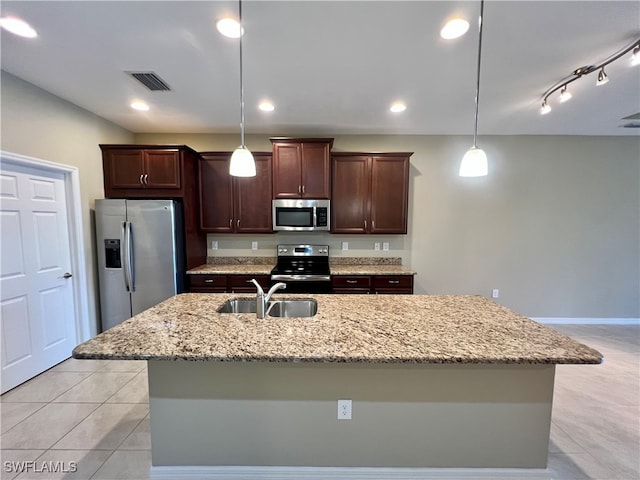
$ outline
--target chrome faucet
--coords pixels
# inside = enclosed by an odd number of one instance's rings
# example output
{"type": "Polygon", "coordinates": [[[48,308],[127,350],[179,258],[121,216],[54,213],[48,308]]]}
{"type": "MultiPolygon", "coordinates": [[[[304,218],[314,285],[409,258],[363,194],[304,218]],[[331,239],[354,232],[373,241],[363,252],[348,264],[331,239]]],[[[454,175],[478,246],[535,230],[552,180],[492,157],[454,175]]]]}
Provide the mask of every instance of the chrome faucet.
{"type": "Polygon", "coordinates": [[[286,288],[286,284],[281,282],[274,284],[265,295],[264,291],[256,279],[249,280],[255,285],[257,289],[256,306],[256,315],[258,319],[264,319],[266,314],[268,303],[273,294],[278,290],[286,288]]]}

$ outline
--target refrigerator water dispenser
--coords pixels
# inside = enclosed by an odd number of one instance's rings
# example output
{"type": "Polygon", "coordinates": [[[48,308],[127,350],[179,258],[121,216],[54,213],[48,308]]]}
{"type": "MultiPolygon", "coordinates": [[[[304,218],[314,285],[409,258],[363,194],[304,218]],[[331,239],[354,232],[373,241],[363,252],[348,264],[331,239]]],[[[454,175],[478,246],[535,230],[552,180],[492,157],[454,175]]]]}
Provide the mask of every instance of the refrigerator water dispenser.
{"type": "Polygon", "coordinates": [[[105,268],[122,268],[121,262],[120,247],[120,239],[104,239],[105,249],[105,268]]]}

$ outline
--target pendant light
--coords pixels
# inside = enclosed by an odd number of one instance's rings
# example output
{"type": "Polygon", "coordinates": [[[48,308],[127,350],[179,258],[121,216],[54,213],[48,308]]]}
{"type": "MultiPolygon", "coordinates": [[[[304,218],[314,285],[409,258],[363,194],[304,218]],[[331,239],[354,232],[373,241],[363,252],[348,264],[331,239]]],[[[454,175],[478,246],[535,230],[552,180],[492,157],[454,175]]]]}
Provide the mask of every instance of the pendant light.
{"type": "Polygon", "coordinates": [[[242,1],[239,0],[239,30],[240,34],[239,39],[240,77],[240,115],[241,143],[239,147],[235,149],[231,157],[229,168],[229,175],[241,177],[251,177],[256,176],[256,169],[254,157],[245,145],[244,124],[244,99],[243,76],[243,58],[242,41],[243,37],[242,16],[242,1]]]}
{"type": "Polygon", "coordinates": [[[481,0],[479,23],[479,37],[478,48],[477,71],[476,91],[475,102],[475,119],[473,145],[465,154],[460,165],[459,175],[465,177],[469,177],[486,176],[488,172],[487,161],[487,157],[484,151],[477,146],[477,135],[480,77],[481,54],[482,42],[483,16],[484,0],[481,0]]]}

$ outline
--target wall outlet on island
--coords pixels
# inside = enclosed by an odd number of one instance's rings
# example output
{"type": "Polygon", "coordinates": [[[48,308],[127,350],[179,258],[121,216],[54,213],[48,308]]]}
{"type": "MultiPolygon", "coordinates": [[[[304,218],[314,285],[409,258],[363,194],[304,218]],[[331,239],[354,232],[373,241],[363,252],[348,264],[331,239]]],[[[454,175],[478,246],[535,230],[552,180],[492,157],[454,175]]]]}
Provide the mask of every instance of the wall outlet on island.
{"type": "Polygon", "coordinates": [[[352,400],[338,400],[338,411],[337,420],[351,420],[352,416],[352,400]]]}
{"type": "Polygon", "coordinates": [[[213,250],[217,250],[218,248],[218,241],[211,241],[211,249],[213,250]]]}
{"type": "Polygon", "coordinates": [[[254,250],[258,250],[258,242],[256,241],[252,241],[251,245],[251,249],[254,250]]]}

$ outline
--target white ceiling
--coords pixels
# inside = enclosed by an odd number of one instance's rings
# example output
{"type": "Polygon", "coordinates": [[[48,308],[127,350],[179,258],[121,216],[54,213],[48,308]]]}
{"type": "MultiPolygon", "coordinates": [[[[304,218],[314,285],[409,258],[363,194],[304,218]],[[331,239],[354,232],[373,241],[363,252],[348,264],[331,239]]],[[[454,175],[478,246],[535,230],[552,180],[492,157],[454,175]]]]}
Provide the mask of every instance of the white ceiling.
{"type": "MultiPolygon", "coordinates": [[[[401,134],[472,134],[476,77],[479,1],[243,1],[246,132],[274,135],[401,134]],[[472,27],[460,40],[444,41],[438,35],[443,22],[456,13],[468,18],[472,27]],[[257,103],[265,97],[275,102],[276,110],[268,114],[257,110],[257,103]],[[387,110],[394,100],[406,101],[407,111],[394,115],[387,110]]],[[[2,69],[134,132],[226,133],[239,131],[239,41],[222,37],[215,29],[215,21],[227,14],[237,14],[238,2],[218,1],[43,1],[1,1],[2,16],[13,15],[28,21],[40,33],[36,40],[23,39],[2,31],[2,69]],[[151,92],[128,75],[127,71],[154,71],[172,87],[172,92],[151,92]],[[127,106],[133,98],[145,99],[152,107],[148,113],[135,112],[127,106]]],[[[640,37],[640,1],[485,1],[480,100],[479,134],[528,134],[639,135],[639,128],[620,128],[631,121],[620,119],[640,112],[640,67],[629,67],[629,54],[607,67],[610,83],[596,88],[594,73],[571,84],[574,99],[561,105],[552,97],[553,112],[541,117],[539,109],[544,91],[582,65],[597,64],[640,37]]]]}

